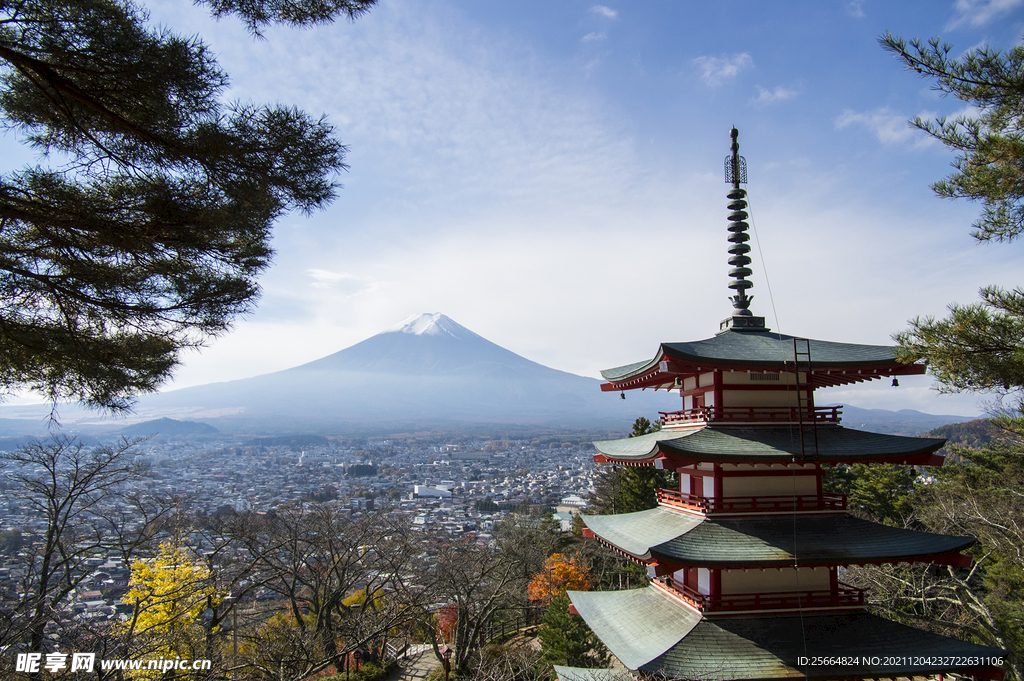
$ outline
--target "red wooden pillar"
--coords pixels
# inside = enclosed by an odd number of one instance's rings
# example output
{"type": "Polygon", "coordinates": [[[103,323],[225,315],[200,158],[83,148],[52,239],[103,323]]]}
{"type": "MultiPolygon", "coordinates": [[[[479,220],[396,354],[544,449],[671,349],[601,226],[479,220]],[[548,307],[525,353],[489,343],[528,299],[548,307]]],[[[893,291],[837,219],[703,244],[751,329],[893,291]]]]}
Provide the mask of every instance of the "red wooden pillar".
{"type": "Polygon", "coordinates": [[[723,371],[716,370],[712,372],[713,378],[714,410],[716,420],[722,419],[724,415],[723,392],[723,371]]]}

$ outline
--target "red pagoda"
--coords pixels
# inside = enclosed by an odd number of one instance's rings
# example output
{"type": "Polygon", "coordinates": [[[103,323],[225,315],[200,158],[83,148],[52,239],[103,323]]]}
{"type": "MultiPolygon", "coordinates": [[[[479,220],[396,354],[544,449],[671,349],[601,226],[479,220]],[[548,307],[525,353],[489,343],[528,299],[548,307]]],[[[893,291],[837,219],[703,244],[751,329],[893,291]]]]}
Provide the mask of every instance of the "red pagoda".
{"type": "MultiPolygon", "coordinates": [[[[625,667],[647,678],[756,680],[786,678],[841,679],[924,677],[950,673],[1001,680],[1001,650],[955,640],[885,620],[866,611],[865,592],[841,582],[844,566],[908,562],[969,566],[972,559],[961,552],[976,540],[894,528],[848,515],[845,497],[823,491],[823,466],[841,464],[941,465],[944,440],[876,434],[843,428],[840,407],[816,407],[814,389],[924,372],[924,365],[900,363],[893,348],[812,340],[773,333],[750,309],[750,281],[745,162],[738,154],[737,129],[732,129],[732,154],[727,159],[730,269],[733,310],[714,337],[701,341],[661,344],[652,359],[602,372],[607,392],[649,388],[680,391],[683,409],[663,414],[661,431],[638,437],[596,443],[596,462],[674,470],[679,489],[658,490],[659,507],[635,513],[584,517],[587,535],[647,568],[651,581],[646,588],[607,592],[569,592],[573,607],[625,667]]],[[[593,678],[593,670],[557,668],[560,679],[593,678]]]]}

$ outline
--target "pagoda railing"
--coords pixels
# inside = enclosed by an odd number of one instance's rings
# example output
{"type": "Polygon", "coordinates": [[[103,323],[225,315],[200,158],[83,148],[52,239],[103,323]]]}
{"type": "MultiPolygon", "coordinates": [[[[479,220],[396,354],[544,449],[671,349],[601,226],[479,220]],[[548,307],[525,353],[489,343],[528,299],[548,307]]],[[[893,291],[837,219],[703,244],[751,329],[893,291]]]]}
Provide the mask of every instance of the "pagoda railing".
{"type": "Polygon", "coordinates": [[[832,423],[837,425],[841,420],[842,406],[822,407],[814,407],[809,410],[792,407],[720,407],[706,406],[669,412],[659,412],[662,425],[667,428],[692,426],[710,423],[759,424],[804,423],[814,422],[820,424],[832,423]]]}
{"type": "Polygon", "coordinates": [[[819,608],[829,607],[840,608],[864,607],[866,591],[840,582],[837,590],[815,590],[760,593],[726,594],[711,596],[702,594],[669,576],[665,578],[664,584],[677,596],[703,612],[728,611],[750,611],[780,609],[819,608]]]}
{"type": "Polygon", "coordinates": [[[830,493],[803,495],[775,495],[711,498],[665,489],[657,489],[656,494],[659,505],[707,514],[757,512],[841,511],[847,509],[847,499],[845,495],[830,493]]]}

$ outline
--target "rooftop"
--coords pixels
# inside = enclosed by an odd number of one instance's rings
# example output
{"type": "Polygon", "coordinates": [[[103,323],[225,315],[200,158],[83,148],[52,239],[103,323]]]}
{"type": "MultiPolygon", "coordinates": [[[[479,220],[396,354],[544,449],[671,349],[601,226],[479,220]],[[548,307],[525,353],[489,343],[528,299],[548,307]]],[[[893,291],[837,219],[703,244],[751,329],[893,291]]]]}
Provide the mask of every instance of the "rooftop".
{"type": "MultiPolygon", "coordinates": [[[[602,375],[609,383],[602,385],[603,390],[617,390],[638,388],[671,388],[677,377],[713,371],[752,368],[769,368],[780,371],[793,371],[795,364],[795,341],[799,341],[801,353],[805,350],[803,338],[767,331],[741,331],[729,329],[708,339],[695,341],[662,343],[652,359],[601,371],[602,375]]],[[[924,373],[925,365],[901,363],[897,357],[897,349],[891,346],[854,344],[817,340],[807,340],[810,350],[811,382],[816,388],[860,382],[882,377],[924,373]]]]}
{"type": "Polygon", "coordinates": [[[628,514],[581,516],[589,530],[605,542],[641,561],[656,561],[692,567],[765,567],[827,565],[927,560],[941,557],[956,560],[958,552],[975,543],[975,538],[949,536],[891,527],[841,514],[723,518],[709,518],[661,507],[628,514]]]}
{"type": "Polygon", "coordinates": [[[1003,678],[1000,668],[984,662],[1005,656],[1005,651],[952,639],[892,622],[864,612],[817,614],[789,616],[703,617],[653,586],[635,590],[600,592],[568,592],[575,609],[625,667],[666,678],[751,681],[791,678],[867,678],[925,676],[954,672],[994,679],[1003,678]],[[799,664],[800,658],[825,658],[836,663],[810,666],[799,664]],[[975,660],[973,667],[960,660],[975,660]]]}
{"type": "MultiPolygon", "coordinates": [[[[653,465],[656,459],[669,459],[667,467],[676,468],[695,461],[718,462],[789,462],[802,456],[800,427],[795,424],[783,426],[721,426],[714,424],[694,429],[666,429],[638,437],[593,442],[599,453],[598,462],[612,461],[627,464],[653,465]]],[[[932,457],[946,442],[942,439],[899,436],[858,431],[840,426],[822,425],[816,429],[817,451],[815,460],[828,463],[873,461],[925,465],[939,465],[942,459],[932,457]]]]}

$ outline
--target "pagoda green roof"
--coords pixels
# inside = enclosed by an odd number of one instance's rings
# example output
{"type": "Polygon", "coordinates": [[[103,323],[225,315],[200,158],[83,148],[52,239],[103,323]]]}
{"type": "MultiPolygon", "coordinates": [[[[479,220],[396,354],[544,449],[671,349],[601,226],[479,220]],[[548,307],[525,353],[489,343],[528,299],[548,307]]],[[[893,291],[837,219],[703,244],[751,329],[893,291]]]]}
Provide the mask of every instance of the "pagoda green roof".
{"type": "MultiPolygon", "coordinates": [[[[615,461],[640,462],[652,460],[661,454],[709,462],[786,462],[801,454],[800,427],[795,424],[791,426],[766,426],[734,427],[713,425],[695,429],[666,429],[641,436],[593,443],[598,452],[615,461]]],[[[819,426],[816,431],[817,441],[817,460],[824,462],[856,462],[928,455],[937,451],[945,444],[945,439],[911,437],[865,432],[838,426],[819,426]]]]}
{"type": "Polygon", "coordinates": [[[587,527],[604,541],[642,560],[654,559],[691,566],[726,567],[777,567],[785,565],[839,565],[924,559],[959,552],[976,542],[975,538],[943,535],[892,527],[842,514],[823,514],[788,516],[758,516],[734,518],[707,518],[660,507],[634,513],[598,516],[581,516],[587,527]]]}
{"type": "Polygon", "coordinates": [[[1005,651],[949,638],[900,624],[863,612],[846,613],[703,618],[651,585],[645,589],[603,592],[568,592],[572,603],[588,625],[625,667],[666,678],[750,681],[806,677],[815,679],[893,677],[960,672],[969,675],[992,665],[981,662],[975,665],[955,664],[954,658],[988,659],[1004,657],[1005,651]],[[800,657],[846,660],[846,664],[799,665],[800,657]],[[666,647],[666,641],[677,636],[677,640],[666,647]]]}
{"type": "Polygon", "coordinates": [[[641,589],[601,592],[567,592],[576,610],[619,661],[629,669],[636,669],[667,652],[688,634],[701,621],[701,615],[677,601],[667,597],[653,586],[641,589]]]}
{"type": "Polygon", "coordinates": [[[625,552],[640,558],[648,558],[651,547],[657,546],[690,532],[705,521],[704,517],[692,514],[678,512],[662,507],[631,513],[609,515],[581,515],[582,520],[591,531],[603,540],[625,552]]]}
{"type": "Polygon", "coordinates": [[[866,612],[841,614],[792,616],[726,617],[704,620],[676,645],[660,656],[641,666],[639,670],[665,678],[748,681],[789,678],[833,679],[927,676],[956,672],[969,675],[989,666],[989,677],[995,666],[979,662],[1005,656],[1003,650],[961,641],[893,622],[866,612]],[[799,665],[801,658],[832,660],[835,664],[799,665]],[[980,664],[964,664],[968,660],[976,660],[980,664]]]}
{"type": "MultiPolygon", "coordinates": [[[[687,365],[720,365],[780,367],[794,362],[794,336],[766,331],[748,331],[726,330],[709,339],[687,342],[662,343],[654,358],[648,361],[634,363],[602,371],[602,376],[609,381],[620,381],[642,373],[655,367],[666,357],[687,365]]],[[[892,346],[855,344],[816,340],[809,340],[811,357],[815,368],[830,368],[835,369],[897,364],[896,348],[892,346]]]]}

